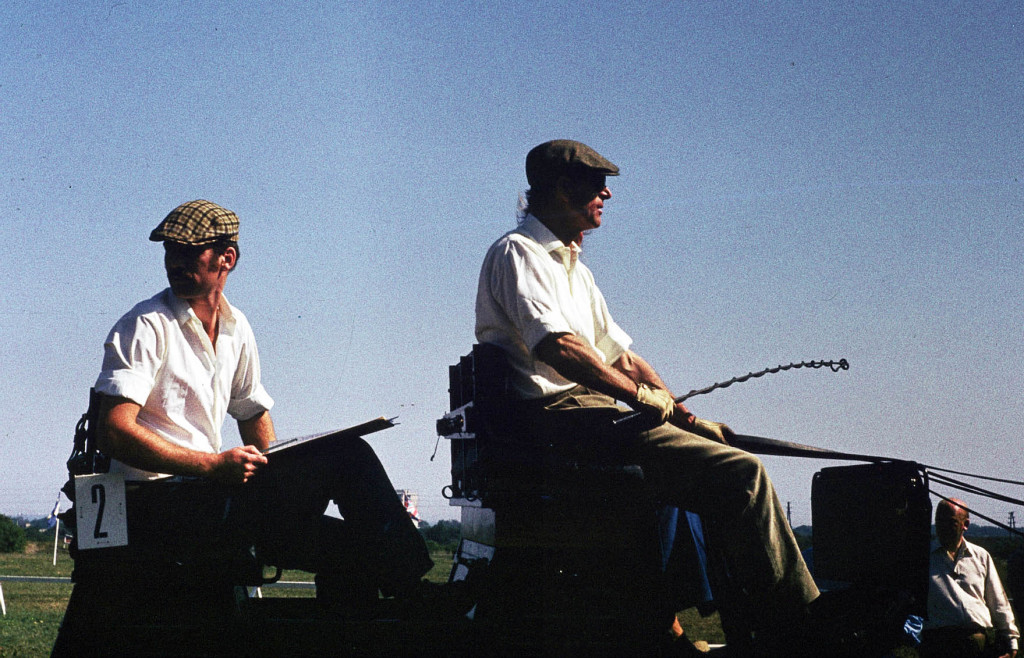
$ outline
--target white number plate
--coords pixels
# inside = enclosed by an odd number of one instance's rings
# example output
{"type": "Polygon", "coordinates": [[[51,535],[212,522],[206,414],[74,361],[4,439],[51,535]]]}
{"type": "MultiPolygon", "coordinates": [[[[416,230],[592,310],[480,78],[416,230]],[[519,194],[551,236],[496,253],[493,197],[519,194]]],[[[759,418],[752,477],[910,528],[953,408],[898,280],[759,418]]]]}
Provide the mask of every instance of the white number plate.
{"type": "Polygon", "coordinates": [[[125,487],[123,475],[119,473],[107,473],[75,476],[75,503],[77,526],[76,535],[79,549],[88,549],[128,545],[125,499],[125,487]]]}

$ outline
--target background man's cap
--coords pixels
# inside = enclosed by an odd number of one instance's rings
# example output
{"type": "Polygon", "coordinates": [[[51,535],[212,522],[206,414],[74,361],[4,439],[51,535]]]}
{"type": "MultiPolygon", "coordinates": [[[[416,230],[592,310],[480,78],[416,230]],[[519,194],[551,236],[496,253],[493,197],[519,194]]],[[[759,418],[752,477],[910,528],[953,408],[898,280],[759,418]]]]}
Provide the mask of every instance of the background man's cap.
{"type": "Polygon", "coordinates": [[[561,175],[573,173],[581,169],[587,169],[608,176],[619,175],[619,168],[587,145],[573,140],[553,140],[541,144],[531,149],[526,158],[526,172],[528,181],[531,187],[541,187],[555,182],[561,175]]]}
{"type": "Polygon", "coordinates": [[[152,231],[149,240],[154,241],[170,241],[190,245],[202,245],[211,243],[223,238],[238,241],[239,219],[235,213],[209,201],[196,200],[182,204],[169,213],[159,225],[152,231]]]}

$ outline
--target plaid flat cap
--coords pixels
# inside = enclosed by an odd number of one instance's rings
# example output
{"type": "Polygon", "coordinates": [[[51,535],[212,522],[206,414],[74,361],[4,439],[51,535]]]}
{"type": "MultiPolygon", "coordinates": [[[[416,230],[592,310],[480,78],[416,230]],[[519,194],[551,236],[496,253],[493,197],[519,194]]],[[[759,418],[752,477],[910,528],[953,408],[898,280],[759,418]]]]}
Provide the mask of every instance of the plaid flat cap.
{"type": "Polygon", "coordinates": [[[207,200],[196,200],[182,204],[169,213],[164,219],[151,233],[149,240],[154,241],[169,241],[189,245],[202,245],[211,243],[221,238],[238,241],[239,219],[235,213],[207,200]]]}
{"type": "Polygon", "coordinates": [[[541,144],[531,149],[526,158],[526,174],[530,186],[537,188],[554,183],[562,175],[570,175],[582,169],[591,171],[608,176],[619,176],[619,168],[587,145],[573,140],[553,140],[541,144]]]}

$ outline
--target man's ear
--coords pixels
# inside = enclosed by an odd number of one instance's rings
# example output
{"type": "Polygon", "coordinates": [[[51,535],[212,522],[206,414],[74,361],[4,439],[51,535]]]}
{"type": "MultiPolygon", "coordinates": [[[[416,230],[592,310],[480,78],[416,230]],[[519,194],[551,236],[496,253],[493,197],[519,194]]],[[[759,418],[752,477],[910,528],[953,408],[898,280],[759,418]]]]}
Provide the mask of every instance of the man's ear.
{"type": "Polygon", "coordinates": [[[554,190],[556,197],[563,201],[568,202],[573,198],[575,187],[573,180],[569,177],[565,175],[561,175],[556,182],[554,190]]]}
{"type": "Polygon", "coordinates": [[[967,520],[966,518],[963,524],[965,531],[970,525],[970,519],[968,518],[967,520]]]}
{"type": "Polygon", "coordinates": [[[226,267],[228,271],[233,270],[234,267],[237,261],[237,252],[234,247],[228,246],[220,256],[222,266],[226,267]]]}

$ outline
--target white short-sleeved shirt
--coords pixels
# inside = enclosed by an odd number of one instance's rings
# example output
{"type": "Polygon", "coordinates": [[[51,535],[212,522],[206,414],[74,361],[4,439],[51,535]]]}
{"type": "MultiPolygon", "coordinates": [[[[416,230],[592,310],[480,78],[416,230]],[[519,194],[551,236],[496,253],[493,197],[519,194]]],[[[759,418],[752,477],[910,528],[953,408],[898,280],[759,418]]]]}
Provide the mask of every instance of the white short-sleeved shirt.
{"type": "Polygon", "coordinates": [[[990,554],[983,548],[963,539],[954,560],[950,558],[943,547],[937,545],[932,551],[930,557],[930,583],[927,602],[928,618],[925,624],[925,629],[949,626],[961,627],[974,623],[987,628],[993,628],[1016,642],[1019,634],[1011,608],[990,554]]]}
{"type": "MultiPolygon", "coordinates": [[[[141,406],[137,422],[170,442],[194,450],[210,453],[219,453],[222,443],[221,429],[227,413],[240,420],[246,420],[272,407],[273,401],[261,385],[259,357],[253,332],[245,316],[222,297],[215,350],[200,321],[187,302],[176,297],[169,288],[138,304],[115,324],[105,342],[102,369],[94,387],[100,393],[129,399],[141,406]]],[[[134,468],[114,460],[110,471],[123,472],[129,480],[154,479],[165,475],[134,468]]]]}
{"type": "Polygon", "coordinates": [[[613,363],[630,347],[631,339],[612,319],[591,272],[579,259],[582,250],[574,243],[566,247],[536,216],[528,215],[518,228],[508,233],[494,243],[487,253],[480,274],[476,303],[476,337],[479,342],[497,344],[507,352],[514,372],[514,386],[524,399],[533,399],[552,395],[572,388],[575,384],[535,357],[533,350],[544,337],[553,333],[571,333],[581,339],[608,363],[613,363]]]}

